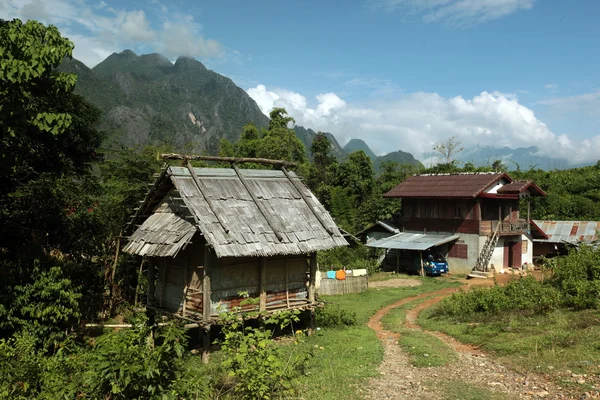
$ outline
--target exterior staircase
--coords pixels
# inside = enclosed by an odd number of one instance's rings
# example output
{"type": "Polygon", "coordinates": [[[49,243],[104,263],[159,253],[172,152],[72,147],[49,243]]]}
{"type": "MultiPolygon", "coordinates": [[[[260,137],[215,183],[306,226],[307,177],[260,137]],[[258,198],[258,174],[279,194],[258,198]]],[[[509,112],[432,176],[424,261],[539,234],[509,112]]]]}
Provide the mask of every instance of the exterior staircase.
{"type": "Polygon", "coordinates": [[[477,259],[475,266],[469,275],[469,277],[476,278],[486,278],[490,277],[493,272],[488,269],[489,263],[499,238],[499,231],[502,223],[498,223],[495,228],[491,235],[489,235],[477,259]]]}

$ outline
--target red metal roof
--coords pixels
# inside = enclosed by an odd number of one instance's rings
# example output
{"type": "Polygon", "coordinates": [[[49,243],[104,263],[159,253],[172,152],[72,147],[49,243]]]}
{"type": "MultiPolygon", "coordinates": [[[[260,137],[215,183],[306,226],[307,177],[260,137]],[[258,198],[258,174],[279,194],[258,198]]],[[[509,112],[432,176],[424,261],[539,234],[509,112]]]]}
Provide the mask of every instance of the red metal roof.
{"type": "Polygon", "coordinates": [[[497,192],[499,194],[516,194],[529,190],[534,197],[536,195],[545,196],[545,192],[534,183],[530,180],[516,180],[499,188],[497,192]]]}
{"type": "Polygon", "coordinates": [[[576,243],[581,242],[590,243],[599,239],[598,233],[600,230],[600,221],[552,221],[536,220],[533,221],[540,230],[547,236],[547,240],[537,240],[558,243],[563,242],[576,243]]]}
{"type": "Polygon", "coordinates": [[[462,173],[458,174],[438,174],[416,175],[409,178],[392,189],[384,195],[384,197],[393,198],[475,198],[493,184],[504,178],[510,183],[512,180],[506,173],[462,173]]]}

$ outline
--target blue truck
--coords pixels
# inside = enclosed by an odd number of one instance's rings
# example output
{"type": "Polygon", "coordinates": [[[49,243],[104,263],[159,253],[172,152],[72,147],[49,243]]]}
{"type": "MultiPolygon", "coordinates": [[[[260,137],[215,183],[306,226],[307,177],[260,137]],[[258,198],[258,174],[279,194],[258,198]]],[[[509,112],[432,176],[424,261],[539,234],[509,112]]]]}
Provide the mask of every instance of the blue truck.
{"type": "Polygon", "coordinates": [[[414,258],[413,267],[413,272],[422,275],[438,275],[445,274],[449,272],[448,264],[442,254],[438,253],[426,252],[422,252],[422,258],[419,254],[414,258]]]}

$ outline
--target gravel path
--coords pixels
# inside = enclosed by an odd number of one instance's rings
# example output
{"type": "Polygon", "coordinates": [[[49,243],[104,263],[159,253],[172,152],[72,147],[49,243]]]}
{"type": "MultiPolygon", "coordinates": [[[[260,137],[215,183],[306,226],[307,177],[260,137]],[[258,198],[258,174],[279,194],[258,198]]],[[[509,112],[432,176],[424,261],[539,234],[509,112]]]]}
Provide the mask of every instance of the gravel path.
{"type": "Polygon", "coordinates": [[[419,286],[423,283],[420,281],[415,279],[397,278],[392,279],[377,281],[369,282],[369,288],[378,288],[399,287],[410,287],[419,286]]]}
{"type": "Polygon", "coordinates": [[[425,332],[436,336],[451,346],[458,355],[456,362],[440,367],[418,368],[412,366],[409,357],[398,344],[399,334],[384,329],[380,320],[392,309],[419,299],[434,296],[407,312],[406,328],[421,329],[416,323],[417,314],[459,289],[451,288],[431,293],[427,293],[403,299],[378,311],[367,324],[376,332],[385,349],[384,359],[379,367],[380,377],[372,379],[363,391],[364,399],[421,399],[444,400],[443,396],[436,388],[450,380],[465,383],[497,393],[500,398],[531,399],[545,398],[552,399],[570,398],[560,393],[562,390],[543,376],[533,375],[523,376],[492,360],[476,347],[463,344],[444,334],[437,332],[425,332]]]}

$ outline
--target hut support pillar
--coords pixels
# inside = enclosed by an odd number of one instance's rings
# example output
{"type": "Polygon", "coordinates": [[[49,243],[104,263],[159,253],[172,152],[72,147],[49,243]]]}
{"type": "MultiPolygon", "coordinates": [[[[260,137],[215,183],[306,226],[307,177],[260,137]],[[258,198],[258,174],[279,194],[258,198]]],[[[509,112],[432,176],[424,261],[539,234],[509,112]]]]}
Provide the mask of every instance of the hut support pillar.
{"type": "Polygon", "coordinates": [[[206,364],[209,362],[210,346],[210,325],[206,326],[199,326],[199,334],[201,335],[202,343],[202,362],[206,364]]]}
{"type": "Polygon", "coordinates": [[[316,298],[316,281],[317,265],[316,252],[310,253],[310,265],[309,280],[308,295],[308,299],[311,304],[315,304],[316,298]]]}
{"type": "Polygon", "coordinates": [[[202,287],[203,289],[203,316],[204,324],[200,325],[200,330],[202,337],[203,350],[202,355],[202,359],[204,363],[208,363],[210,347],[210,322],[209,322],[211,315],[211,282],[210,278],[211,268],[211,251],[209,246],[205,243],[204,248],[204,270],[202,287]]]}
{"type": "Polygon", "coordinates": [[[148,265],[148,280],[147,295],[146,306],[150,306],[152,302],[154,294],[154,264],[151,259],[148,265]]]}
{"type": "Polygon", "coordinates": [[[265,311],[267,302],[267,274],[266,261],[264,257],[261,257],[260,261],[259,280],[259,311],[265,311]]]}

